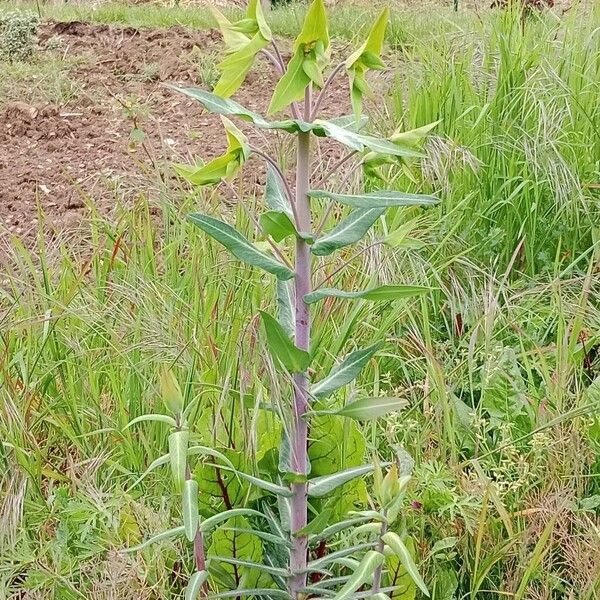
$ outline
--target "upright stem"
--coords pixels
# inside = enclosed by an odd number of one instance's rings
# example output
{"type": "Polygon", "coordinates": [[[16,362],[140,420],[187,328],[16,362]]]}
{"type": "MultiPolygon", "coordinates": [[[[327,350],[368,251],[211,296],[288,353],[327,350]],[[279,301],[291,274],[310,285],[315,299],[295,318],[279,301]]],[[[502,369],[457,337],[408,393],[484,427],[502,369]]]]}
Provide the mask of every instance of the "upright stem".
{"type": "MultiPolygon", "coordinates": [[[[379,565],[376,569],[373,576],[372,593],[375,594],[379,593],[381,586],[381,581],[383,569],[383,565],[379,565]]],[[[384,543],[382,538],[387,532],[387,521],[383,521],[381,525],[380,535],[377,548],[377,552],[383,553],[384,549],[384,543]]],[[[387,512],[385,511],[383,516],[387,516],[387,512]]]]}
{"type": "MultiPolygon", "coordinates": [[[[302,298],[312,290],[310,248],[303,239],[298,238],[296,242],[295,273],[295,344],[299,349],[309,350],[310,342],[310,316],[308,306],[302,298]]],[[[291,466],[294,472],[303,475],[308,475],[308,425],[304,417],[309,405],[307,372],[294,375],[294,418],[291,445],[291,466]]],[[[312,228],[310,204],[307,194],[309,188],[310,170],[310,133],[299,132],[298,136],[297,149],[296,190],[295,200],[298,230],[310,233],[312,228]]],[[[293,537],[290,565],[291,574],[290,591],[293,599],[297,600],[300,594],[299,590],[306,585],[307,544],[308,540],[307,536],[293,537]]],[[[307,525],[307,482],[292,483],[291,514],[291,529],[294,533],[307,525]]],[[[309,87],[305,97],[305,119],[310,116],[311,95],[309,87]]]]}

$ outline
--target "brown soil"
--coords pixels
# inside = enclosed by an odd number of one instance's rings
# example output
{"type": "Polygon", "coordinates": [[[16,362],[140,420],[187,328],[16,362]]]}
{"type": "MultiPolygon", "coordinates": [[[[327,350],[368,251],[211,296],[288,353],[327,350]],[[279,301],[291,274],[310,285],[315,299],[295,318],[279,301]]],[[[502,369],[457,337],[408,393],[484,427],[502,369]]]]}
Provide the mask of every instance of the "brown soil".
{"type": "MultiPolygon", "coordinates": [[[[69,73],[83,85],[83,93],[67,106],[34,106],[21,102],[0,105],[0,240],[5,242],[14,234],[29,239],[35,230],[40,208],[45,215],[44,222],[49,234],[78,224],[85,215],[88,199],[105,214],[111,214],[118,201],[127,204],[140,196],[157,197],[165,177],[170,177],[167,165],[174,160],[188,162],[197,154],[207,159],[223,150],[223,131],[218,119],[205,113],[200,105],[165,88],[164,81],[188,85],[200,85],[199,74],[193,55],[219,52],[220,36],[216,31],[198,32],[179,27],[163,30],[123,28],[72,22],[44,24],[40,38],[41,52],[57,52],[67,57],[86,56],[86,61],[69,73]],[[51,50],[48,40],[61,41],[59,50],[51,50]],[[131,133],[143,132],[142,138],[131,133]]],[[[272,84],[270,70],[266,63],[258,66],[235,99],[252,109],[263,111],[268,99],[266,95],[272,84]]],[[[261,178],[261,169],[247,169],[251,178],[261,178]]]]}

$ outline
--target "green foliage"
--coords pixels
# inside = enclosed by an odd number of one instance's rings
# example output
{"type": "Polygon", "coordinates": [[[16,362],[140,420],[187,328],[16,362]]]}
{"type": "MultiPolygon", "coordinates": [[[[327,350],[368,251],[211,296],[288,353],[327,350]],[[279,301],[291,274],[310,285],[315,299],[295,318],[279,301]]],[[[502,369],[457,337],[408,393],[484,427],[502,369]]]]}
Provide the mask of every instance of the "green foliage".
{"type": "MultiPolygon", "coordinates": [[[[593,597],[593,552],[598,505],[597,345],[599,322],[594,224],[597,100],[597,16],[529,21],[525,31],[482,11],[481,23],[440,11],[426,16],[392,16],[387,39],[397,45],[383,54],[393,70],[398,44],[402,45],[402,84],[368,131],[409,130],[390,135],[388,141],[424,154],[427,158],[361,154],[381,177],[362,167],[368,193],[384,187],[425,194],[441,190],[443,201],[437,208],[390,207],[372,224],[373,239],[357,239],[326,254],[311,252],[320,280],[340,290],[361,290],[396,281],[419,283],[430,292],[392,305],[326,300],[312,308],[311,380],[313,392],[347,347],[367,348],[375,339],[386,339],[376,360],[368,358],[360,372],[311,401],[311,420],[323,419],[319,434],[335,430],[335,467],[315,456],[324,474],[308,473],[312,490],[330,490],[309,500],[309,561],[334,575],[310,573],[307,584],[317,596],[328,586],[337,594],[378,540],[381,512],[400,509],[390,531],[397,533],[434,599],[504,594],[593,597]],[[364,397],[406,397],[410,407],[366,426],[335,413],[364,397]],[[410,484],[398,491],[411,462],[399,451],[397,469],[377,474],[370,458],[375,450],[388,459],[398,443],[417,458],[410,484]],[[385,494],[375,493],[386,478],[385,494]]],[[[104,594],[107,573],[119,573],[107,594],[114,598],[137,596],[183,597],[186,580],[191,593],[240,595],[228,574],[235,570],[268,589],[263,596],[288,597],[278,568],[286,568],[292,537],[284,525],[286,500],[243,476],[287,488],[293,477],[279,468],[281,433],[290,427],[291,386],[284,374],[272,374],[256,315],[263,308],[274,314],[274,289],[279,289],[278,317],[292,340],[294,277],[285,282],[226,255],[209,236],[195,235],[179,221],[182,214],[199,209],[232,224],[249,243],[271,258],[258,226],[241,210],[264,206],[242,180],[244,207],[234,208],[215,193],[186,197],[170,182],[164,197],[151,203],[165,212],[159,237],[143,197],[134,211],[119,211],[118,225],[99,216],[90,221],[90,237],[99,243],[84,260],[72,243],[56,251],[51,244],[33,256],[15,242],[8,255],[0,296],[3,314],[0,424],[5,464],[2,541],[7,566],[0,575],[6,594],[64,598],[104,594]],[[184,496],[176,496],[168,479],[170,456],[164,453],[182,407],[190,436],[187,461],[199,489],[200,526],[207,547],[234,528],[261,541],[262,557],[209,563],[210,573],[191,566],[193,549],[185,534],[193,514],[184,496]],[[181,395],[167,408],[156,370],[167,363],[178,378],[181,395]],[[157,530],[166,532],[138,553],[117,556],[110,550],[149,541],[157,530]],[[217,475],[222,475],[229,504],[243,513],[229,513],[217,475]],[[246,519],[242,527],[229,526],[237,516],[246,519]],[[214,452],[190,452],[200,444],[214,452]]],[[[413,600],[423,596],[399,557],[387,551],[382,566],[381,587],[398,586],[392,597],[413,600]]],[[[291,166],[287,133],[325,130],[290,120],[283,127],[282,164],[291,166]]],[[[338,228],[340,211],[333,205],[312,248],[338,228]]],[[[291,233],[276,243],[288,260],[300,236],[291,233]]],[[[290,27],[302,6],[271,16],[290,27]]],[[[342,174],[317,185],[341,194],[342,174]]],[[[312,204],[318,222],[331,205],[326,197],[312,204]]],[[[363,195],[358,176],[351,179],[354,195],[363,195]]]]}
{"type": "Polygon", "coordinates": [[[0,60],[15,61],[24,61],[31,57],[35,49],[37,41],[37,34],[40,21],[39,17],[33,12],[26,10],[0,10],[0,60]]]}

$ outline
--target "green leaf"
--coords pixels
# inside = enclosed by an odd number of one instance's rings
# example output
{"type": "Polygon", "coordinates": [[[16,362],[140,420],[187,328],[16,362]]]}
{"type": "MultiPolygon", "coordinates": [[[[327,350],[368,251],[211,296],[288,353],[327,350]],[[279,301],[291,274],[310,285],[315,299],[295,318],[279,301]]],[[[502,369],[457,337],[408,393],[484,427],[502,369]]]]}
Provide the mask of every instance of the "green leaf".
{"type": "Polygon", "coordinates": [[[294,290],[291,282],[285,281],[277,280],[276,288],[277,296],[277,315],[279,323],[281,324],[287,335],[291,338],[294,334],[295,325],[294,318],[294,290]]]}
{"type": "Polygon", "coordinates": [[[291,595],[283,590],[271,588],[240,588],[232,591],[221,592],[208,596],[207,600],[222,598],[241,597],[263,597],[280,598],[283,600],[292,600],[291,595]]]}
{"type": "Polygon", "coordinates": [[[383,213],[385,209],[377,208],[369,209],[357,209],[353,211],[344,219],[328,234],[317,240],[311,247],[311,252],[318,256],[326,256],[340,248],[357,242],[362,239],[369,229],[383,213]]]}
{"type": "Polygon", "coordinates": [[[177,424],[174,418],[170,416],[161,414],[146,414],[138,417],[130,421],[124,428],[128,428],[136,424],[141,422],[152,421],[161,422],[166,424],[172,427],[176,427],[177,424]]]}
{"type": "Polygon", "coordinates": [[[312,497],[323,497],[341,485],[356,478],[369,473],[373,471],[375,465],[361,465],[363,466],[353,467],[340,472],[315,478],[309,480],[308,489],[308,495],[312,497]]]}
{"type": "Polygon", "coordinates": [[[317,534],[321,532],[328,523],[332,513],[332,509],[325,509],[318,514],[304,527],[291,534],[295,537],[307,536],[313,534],[317,534]]]}
{"type": "Polygon", "coordinates": [[[210,456],[218,459],[228,466],[231,470],[236,471],[235,467],[231,461],[222,453],[212,448],[203,446],[193,446],[188,448],[188,456],[193,455],[201,455],[210,456]]]}
{"type": "MultiPolygon", "coordinates": [[[[256,568],[263,555],[263,545],[261,540],[256,536],[235,531],[235,529],[245,529],[249,527],[247,520],[240,514],[228,520],[222,527],[215,529],[210,538],[210,545],[207,549],[207,554],[210,558],[209,572],[227,589],[233,589],[229,581],[243,581],[245,585],[256,587],[265,576],[256,568]],[[243,560],[246,564],[242,565],[243,560]]],[[[272,578],[268,577],[263,583],[270,582],[272,578]]]]}
{"type": "Polygon", "coordinates": [[[323,539],[327,539],[348,528],[352,528],[356,525],[372,520],[372,516],[361,516],[343,520],[323,529],[310,538],[310,543],[313,544],[323,539]]]}
{"type": "Polygon", "coordinates": [[[199,524],[199,514],[198,503],[199,487],[197,482],[193,479],[187,479],[184,484],[182,499],[182,506],[183,520],[186,536],[189,541],[193,543],[199,524]]]}
{"type": "Polygon", "coordinates": [[[178,175],[193,185],[199,186],[214,185],[227,178],[229,165],[237,161],[237,155],[234,153],[227,153],[212,160],[200,167],[194,169],[186,165],[174,165],[174,168],[178,175]]]}
{"type": "Polygon", "coordinates": [[[261,214],[260,217],[260,225],[264,232],[272,237],[277,242],[279,242],[287,237],[296,235],[296,229],[290,217],[285,213],[272,210],[261,214]]]}
{"type": "Polygon", "coordinates": [[[221,77],[215,88],[215,93],[223,97],[227,97],[233,94],[240,86],[253,64],[258,53],[269,44],[272,37],[271,31],[267,24],[263,14],[261,5],[259,0],[251,0],[246,11],[246,17],[234,23],[230,22],[219,10],[210,7],[223,36],[227,50],[227,57],[220,63],[219,68],[222,72],[221,77]]]}
{"type": "Polygon", "coordinates": [[[200,186],[217,184],[222,180],[228,180],[235,176],[241,165],[250,157],[250,150],[245,135],[227,118],[221,115],[221,119],[225,129],[228,142],[228,146],[226,152],[222,155],[196,168],[191,168],[186,165],[178,165],[174,167],[178,174],[194,185],[200,186]]]}
{"type": "Polygon", "coordinates": [[[168,88],[192,98],[200,102],[209,112],[225,116],[235,116],[243,120],[251,122],[258,126],[268,128],[269,124],[262,116],[244,107],[231,99],[223,98],[211,92],[198,88],[181,88],[173,85],[167,84],[168,88]]]}
{"type": "Polygon", "coordinates": [[[343,408],[332,413],[337,415],[352,418],[358,420],[372,420],[400,410],[407,405],[407,400],[395,397],[373,397],[371,398],[365,398],[346,404],[343,408]]]}
{"type": "Polygon", "coordinates": [[[130,553],[139,551],[145,548],[154,543],[165,540],[184,534],[184,526],[180,526],[155,535],[151,537],[142,543],[133,547],[128,548],[121,551],[124,553],[130,553]]]}
{"type": "MultiPolygon", "coordinates": [[[[288,576],[288,572],[282,568],[274,567],[260,563],[236,558],[213,555],[210,559],[223,562],[228,564],[265,571],[267,573],[281,577],[284,577],[288,576]]],[[[223,531],[234,532],[245,531],[238,528],[224,528],[223,531]]]]}
{"type": "Polygon", "coordinates": [[[245,480],[259,488],[274,494],[286,497],[290,497],[294,494],[287,488],[276,484],[256,477],[235,469],[230,469],[226,467],[217,467],[226,470],[231,470],[235,472],[237,476],[245,480]]]}
{"type": "Polygon", "coordinates": [[[338,365],[334,366],[328,376],[310,388],[310,394],[316,398],[321,399],[330,396],[333,392],[354,380],[358,375],[364,366],[370,359],[381,347],[381,343],[376,343],[366,348],[355,351],[350,354],[338,365]]]}
{"type": "Polygon", "coordinates": [[[286,195],[286,190],[279,174],[270,164],[267,167],[265,191],[265,201],[270,210],[271,210],[283,213],[289,216],[291,221],[293,218],[293,212],[291,208],[289,199],[286,195]]]}
{"type": "MultiPolygon", "coordinates": [[[[397,556],[387,553],[386,556],[386,572],[384,576],[384,587],[398,588],[398,592],[394,592],[394,597],[398,600],[415,600],[417,592],[416,585],[406,570],[397,556]]],[[[405,544],[411,555],[414,555],[414,541],[410,538],[405,538],[405,544]]]]}
{"type": "Polygon", "coordinates": [[[367,552],[353,574],[348,581],[334,597],[334,600],[345,600],[351,597],[354,592],[371,579],[376,569],[383,564],[385,557],[377,551],[372,550],[367,552]]]}
{"type": "Polygon", "coordinates": [[[190,579],[186,588],[185,595],[185,600],[197,600],[198,596],[203,585],[207,580],[209,575],[207,571],[203,570],[202,571],[198,571],[192,575],[190,579]]]}
{"type": "Polygon", "coordinates": [[[417,157],[421,156],[418,152],[401,147],[387,140],[357,133],[357,132],[345,127],[341,127],[333,121],[319,119],[315,119],[311,127],[315,135],[321,137],[328,137],[337,141],[352,149],[361,152],[368,149],[379,154],[395,156],[404,156],[417,157]]]}
{"type": "Polygon", "coordinates": [[[234,228],[230,225],[212,217],[198,213],[189,215],[188,220],[225,246],[235,257],[244,262],[253,266],[257,266],[283,280],[287,280],[294,277],[294,272],[278,261],[261,252],[234,228]]]}
{"type": "Polygon", "coordinates": [[[181,490],[186,476],[187,452],[190,436],[189,430],[182,430],[171,433],[168,439],[170,462],[174,483],[176,490],[181,490]]]}
{"type": "Polygon", "coordinates": [[[383,190],[361,195],[339,194],[321,190],[311,190],[307,193],[311,198],[335,200],[343,204],[360,208],[385,208],[399,206],[430,206],[438,203],[438,199],[432,196],[393,191],[383,190]]]}
{"type": "Polygon", "coordinates": [[[276,86],[267,113],[272,114],[282,110],[292,103],[302,98],[305,90],[311,80],[304,70],[303,66],[304,62],[304,52],[302,48],[298,48],[289,62],[285,73],[278,82],[276,86]]]}
{"type": "Polygon", "coordinates": [[[247,528],[229,527],[222,527],[223,530],[230,530],[239,533],[244,533],[254,535],[262,540],[267,541],[271,543],[288,547],[290,547],[293,545],[288,540],[283,538],[278,535],[272,534],[259,530],[247,528]]]}
{"type": "Polygon", "coordinates": [[[404,567],[424,595],[429,596],[429,592],[427,587],[421,577],[410,553],[401,539],[396,533],[390,531],[383,535],[382,538],[383,542],[397,555],[404,567]]]}
{"type": "Polygon", "coordinates": [[[262,317],[267,337],[267,344],[270,352],[274,360],[284,366],[286,370],[292,373],[300,373],[305,371],[310,364],[311,358],[309,353],[296,347],[281,325],[272,316],[265,312],[259,311],[262,317]]]}
{"type": "Polygon", "coordinates": [[[311,304],[326,298],[331,297],[345,299],[362,299],[370,301],[378,301],[395,300],[412,297],[424,294],[432,290],[431,288],[420,286],[398,285],[385,285],[357,292],[349,292],[332,288],[322,288],[303,297],[306,304],[311,304]]]}
{"type": "Polygon", "coordinates": [[[321,88],[324,86],[324,82],[322,73],[317,62],[316,57],[309,55],[305,55],[303,63],[303,69],[305,73],[315,85],[321,88]]]}
{"type": "Polygon", "coordinates": [[[154,460],[136,481],[131,485],[131,489],[138,485],[144,478],[154,470],[160,466],[168,464],[170,460],[170,454],[166,454],[154,460]]]}
{"type": "Polygon", "coordinates": [[[334,563],[342,564],[349,567],[356,568],[359,563],[353,559],[348,559],[347,557],[363,550],[373,548],[376,544],[376,542],[367,542],[354,545],[355,546],[344,546],[342,550],[335,551],[328,554],[321,558],[309,562],[307,566],[307,572],[317,572],[327,565],[334,563]]]}
{"type": "MultiPolygon", "coordinates": [[[[210,531],[220,523],[239,516],[256,516],[266,518],[263,513],[253,509],[240,508],[238,509],[233,509],[222,512],[203,520],[198,528],[202,533],[206,533],[210,531]]],[[[179,528],[183,531],[183,527],[179,528]]]]}

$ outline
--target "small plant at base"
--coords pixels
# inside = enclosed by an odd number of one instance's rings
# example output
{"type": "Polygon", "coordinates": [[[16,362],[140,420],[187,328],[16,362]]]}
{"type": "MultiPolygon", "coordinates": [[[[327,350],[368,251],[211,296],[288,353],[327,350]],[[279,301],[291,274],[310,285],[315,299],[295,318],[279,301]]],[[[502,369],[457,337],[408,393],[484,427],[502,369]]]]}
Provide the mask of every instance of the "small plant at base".
{"type": "Polygon", "coordinates": [[[366,162],[382,164],[421,156],[413,149],[430,128],[394,140],[380,139],[363,133],[362,97],[370,92],[364,73],[384,66],[380,57],[388,15],[387,8],[379,17],[362,45],[346,60],[329,71],[330,43],[323,0],[312,1],[288,65],[284,63],[257,0],[251,0],[245,18],[234,23],[215,10],[228,53],[219,66],[221,75],[213,93],[193,88],[174,88],[222,117],[228,144],[224,154],[199,166],[178,166],[177,172],[195,186],[228,185],[252,154],[267,163],[266,210],[252,220],[266,238],[272,253],[263,251],[232,226],[207,214],[191,214],[188,220],[228,249],[235,258],[276,277],[278,316],[260,311],[267,347],[275,367],[289,383],[291,402],[273,400],[270,410],[278,417],[281,434],[277,471],[270,480],[249,474],[230,456],[208,446],[190,446],[189,415],[174,377],[166,370],[162,375],[162,394],[171,415],[146,415],[131,422],[156,419],[170,425],[169,453],[153,462],[147,472],[170,462],[176,488],[182,495],[183,524],[142,544],[184,534],[194,546],[196,571],[189,582],[185,598],[212,597],[264,597],[296,600],[308,597],[332,597],[338,600],[368,597],[383,600],[398,587],[389,564],[401,565],[424,594],[429,594],[404,540],[393,528],[399,521],[409,474],[401,471],[395,460],[380,466],[376,456],[371,464],[361,464],[320,475],[310,454],[309,431],[318,444],[335,430],[355,432],[361,441],[361,431],[337,424],[374,419],[402,409],[405,401],[394,397],[362,398],[335,408],[330,396],[353,381],[381,347],[379,343],[351,352],[320,381],[311,382],[311,306],[327,299],[382,302],[426,294],[430,288],[414,285],[380,285],[365,290],[347,291],[314,284],[313,257],[323,257],[360,241],[389,207],[434,205],[436,197],[386,190],[355,194],[311,188],[311,140],[315,137],[334,139],[349,150],[334,168],[322,174],[319,188],[343,165],[354,159],[356,169],[366,162]],[[292,118],[273,122],[229,99],[238,90],[260,52],[272,62],[280,77],[272,96],[269,114],[291,107],[292,118]],[[229,118],[238,118],[264,130],[280,130],[296,137],[296,179],[291,187],[278,163],[264,151],[253,146],[229,118]],[[374,475],[374,509],[348,512],[338,518],[325,500],[364,475],[374,475]],[[333,80],[344,71],[349,75],[353,115],[330,120],[319,119],[319,112],[333,80]],[[199,518],[198,491],[216,483],[222,491],[225,509],[203,520],[199,518]],[[257,491],[261,510],[236,506],[227,488],[232,480],[257,491]],[[271,551],[239,556],[226,543],[242,534],[247,543],[270,544],[271,551]],[[352,211],[327,233],[322,233],[335,202],[351,207],[352,211]],[[197,456],[206,457],[212,481],[198,476],[187,461],[197,456]],[[327,203],[319,224],[315,228],[312,202],[327,203]],[[348,544],[328,554],[328,543],[343,534],[348,544]],[[227,553],[207,552],[204,537],[212,536],[210,549],[227,548],[227,553]],[[239,569],[260,574],[255,577],[239,577],[239,569]]]}
{"type": "Polygon", "coordinates": [[[12,11],[0,12],[0,59],[11,61],[22,61],[28,59],[33,53],[35,46],[38,28],[40,21],[37,15],[30,11],[18,11],[12,11]]]}

